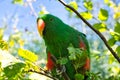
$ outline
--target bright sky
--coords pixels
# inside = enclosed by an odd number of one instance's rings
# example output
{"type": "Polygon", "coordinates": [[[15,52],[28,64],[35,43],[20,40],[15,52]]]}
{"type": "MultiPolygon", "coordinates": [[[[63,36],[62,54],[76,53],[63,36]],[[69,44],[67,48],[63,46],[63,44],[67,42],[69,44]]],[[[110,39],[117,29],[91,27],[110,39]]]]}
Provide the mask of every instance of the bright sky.
{"type": "MultiPolygon", "coordinates": [[[[29,6],[23,6],[15,4],[12,4],[12,0],[0,0],[0,27],[3,27],[3,24],[6,23],[7,23],[8,27],[5,33],[6,34],[8,34],[12,32],[11,28],[12,28],[12,30],[15,25],[18,29],[23,30],[26,28],[29,30],[31,30],[35,32],[37,32],[36,27],[36,18],[35,16],[31,16],[31,10],[29,6]]],[[[67,12],[62,4],[56,0],[35,0],[37,1],[33,2],[33,6],[36,12],[36,13],[40,13],[39,12],[41,9],[40,5],[41,7],[41,5],[45,6],[47,11],[48,11],[52,14],[58,16],[60,18],[66,23],[70,25],[74,22],[76,21],[74,20],[68,19],[67,16],[68,16],[67,12]]],[[[97,0],[93,0],[94,4],[95,2],[94,6],[97,6],[95,5],[102,7],[100,8],[104,8],[106,7],[100,4],[102,4],[104,0],[100,1],[101,0],[95,1],[97,0]]],[[[93,10],[95,10],[95,12],[98,12],[96,11],[100,9],[97,8],[93,10]]],[[[80,25],[78,25],[78,29],[80,30],[81,29],[80,25]]],[[[117,3],[120,0],[116,0],[117,3]]],[[[94,14],[95,18],[97,14],[94,14]]]]}
{"type": "MultiPolygon", "coordinates": [[[[17,5],[10,3],[13,1],[11,0],[0,0],[0,28],[3,24],[3,21],[7,21],[7,24],[10,26],[8,27],[13,26],[14,23],[19,24],[15,26],[20,27],[25,27],[29,28],[31,26],[35,26],[36,24],[35,25],[36,21],[36,18],[33,16],[31,16],[31,10],[29,6],[25,6],[17,5]]],[[[67,22],[66,13],[67,13],[63,6],[64,5],[61,5],[58,1],[54,0],[38,0],[35,2],[33,2],[33,6],[37,14],[41,9],[40,5],[41,7],[41,5],[45,6],[48,11],[52,14],[58,16],[63,20],[66,22],[67,22]]]]}

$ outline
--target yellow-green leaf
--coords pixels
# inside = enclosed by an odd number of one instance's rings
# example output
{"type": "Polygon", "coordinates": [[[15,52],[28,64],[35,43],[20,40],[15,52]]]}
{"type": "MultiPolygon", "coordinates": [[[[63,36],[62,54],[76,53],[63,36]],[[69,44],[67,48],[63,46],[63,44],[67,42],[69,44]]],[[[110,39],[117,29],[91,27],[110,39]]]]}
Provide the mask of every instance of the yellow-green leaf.
{"type": "Polygon", "coordinates": [[[17,74],[18,76],[21,71],[22,73],[22,68],[26,67],[25,66],[25,64],[23,63],[17,63],[10,65],[4,68],[4,72],[5,74],[8,78],[8,80],[14,80],[14,79],[17,74]]]}
{"type": "Polygon", "coordinates": [[[78,4],[74,1],[70,2],[69,5],[73,7],[73,8],[77,10],[78,8],[78,4]]]}
{"type": "Polygon", "coordinates": [[[114,17],[115,19],[120,18],[120,12],[116,12],[114,15],[114,17]]]}
{"type": "Polygon", "coordinates": [[[41,15],[49,13],[44,6],[41,6],[41,12],[40,10],[39,15],[41,15]]]}
{"type": "Polygon", "coordinates": [[[38,56],[34,53],[30,51],[23,49],[19,49],[18,52],[19,56],[23,57],[23,58],[28,60],[32,62],[36,62],[34,61],[38,60],[38,56]]]}
{"type": "Polygon", "coordinates": [[[10,40],[9,42],[9,46],[12,47],[16,44],[15,43],[14,40],[10,40]]]}
{"type": "Polygon", "coordinates": [[[82,74],[75,74],[75,80],[84,80],[84,75],[82,74]]]}
{"type": "Polygon", "coordinates": [[[116,51],[119,57],[120,57],[120,47],[119,45],[116,49],[116,51]]]}
{"type": "Polygon", "coordinates": [[[86,2],[84,2],[84,5],[86,9],[91,10],[92,10],[93,6],[92,2],[90,1],[86,2]]]}
{"type": "MultiPolygon", "coordinates": [[[[71,6],[75,9],[77,10],[78,8],[78,4],[74,1],[72,1],[68,4],[71,6]]],[[[68,8],[65,9],[71,12],[73,11],[68,8]]]]}
{"type": "Polygon", "coordinates": [[[115,26],[114,31],[120,34],[120,23],[118,22],[116,22],[115,26]]]}
{"type": "Polygon", "coordinates": [[[0,49],[4,50],[8,50],[8,46],[7,42],[6,42],[2,40],[0,40],[0,49]]]}
{"type": "Polygon", "coordinates": [[[108,42],[109,45],[112,46],[115,44],[116,41],[113,37],[109,39],[108,42]]]}
{"type": "Polygon", "coordinates": [[[109,0],[104,0],[104,3],[108,4],[109,2],[109,0]]]}
{"type": "Polygon", "coordinates": [[[88,20],[92,19],[93,16],[92,15],[90,12],[81,12],[81,14],[80,12],[81,16],[88,20]]]}
{"type": "Polygon", "coordinates": [[[108,11],[104,9],[101,8],[99,12],[98,17],[101,21],[106,21],[108,18],[108,11]]]}
{"type": "Polygon", "coordinates": [[[68,59],[64,57],[62,59],[61,57],[58,61],[57,59],[57,63],[58,63],[62,65],[66,64],[68,61],[68,59]]]}
{"type": "Polygon", "coordinates": [[[2,40],[4,31],[1,27],[0,30],[0,40],[2,40]]]}
{"type": "Polygon", "coordinates": [[[116,41],[120,40],[120,34],[118,32],[110,31],[110,33],[116,41]]]}
{"type": "Polygon", "coordinates": [[[101,32],[102,32],[106,31],[107,27],[105,23],[95,23],[93,26],[93,27],[101,32]]]}
{"type": "Polygon", "coordinates": [[[24,1],[22,0],[13,0],[12,3],[14,4],[18,4],[23,5],[24,1]]]}

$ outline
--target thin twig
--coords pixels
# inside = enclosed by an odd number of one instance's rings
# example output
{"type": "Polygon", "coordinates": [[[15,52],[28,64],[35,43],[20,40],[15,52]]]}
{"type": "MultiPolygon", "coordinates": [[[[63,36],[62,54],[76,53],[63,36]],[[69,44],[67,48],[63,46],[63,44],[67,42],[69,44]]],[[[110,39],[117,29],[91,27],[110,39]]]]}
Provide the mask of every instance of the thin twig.
{"type": "Polygon", "coordinates": [[[45,76],[54,80],[59,80],[56,78],[51,76],[46,74],[47,73],[39,72],[31,69],[27,72],[32,72],[40,74],[45,76]]]}
{"type": "Polygon", "coordinates": [[[70,80],[70,79],[66,72],[61,70],[61,67],[63,67],[59,64],[57,64],[57,60],[55,56],[54,58],[53,54],[51,57],[52,61],[57,65],[54,66],[58,67],[56,68],[62,72],[61,75],[63,76],[64,80],[70,80]]]}
{"type": "Polygon", "coordinates": [[[37,14],[34,9],[32,3],[28,0],[27,0],[27,4],[28,4],[33,14],[36,18],[38,17],[37,14]]]}
{"type": "Polygon", "coordinates": [[[118,55],[117,56],[117,52],[116,54],[112,48],[111,48],[107,42],[106,38],[97,30],[93,28],[93,26],[80,15],[79,12],[69,5],[67,4],[62,0],[57,0],[64,5],[66,7],[72,10],[83,22],[87,24],[89,28],[91,28],[97,35],[98,33],[98,35],[103,41],[106,46],[115,58],[120,64],[120,59],[118,55]]]}

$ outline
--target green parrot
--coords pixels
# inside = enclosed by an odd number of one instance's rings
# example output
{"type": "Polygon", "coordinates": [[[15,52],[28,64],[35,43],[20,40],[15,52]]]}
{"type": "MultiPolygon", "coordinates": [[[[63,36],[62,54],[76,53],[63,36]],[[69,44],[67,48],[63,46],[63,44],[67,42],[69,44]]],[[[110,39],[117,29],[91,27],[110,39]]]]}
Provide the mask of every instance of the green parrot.
{"type": "Polygon", "coordinates": [[[86,38],[85,34],[82,33],[73,28],[66,24],[61,20],[57,17],[53,15],[49,14],[44,14],[37,18],[37,27],[38,31],[44,40],[45,41],[47,57],[47,62],[46,66],[48,71],[51,71],[52,76],[59,78],[59,80],[64,80],[64,78],[58,74],[57,73],[57,69],[56,64],[58,64],[59,64],[65,67],[65,71],[68,76],[70,79],[71,80],[87,80],[88,76],[86,76],[87,74],[85,73],[90,71],[90,52],[88,42],[86,38]],[[51,58],[51,56],[53,56],[57,59],[56,63],[51,58]],[[81,79],[79,78],[80,76],[81,78],[81,79]]]}

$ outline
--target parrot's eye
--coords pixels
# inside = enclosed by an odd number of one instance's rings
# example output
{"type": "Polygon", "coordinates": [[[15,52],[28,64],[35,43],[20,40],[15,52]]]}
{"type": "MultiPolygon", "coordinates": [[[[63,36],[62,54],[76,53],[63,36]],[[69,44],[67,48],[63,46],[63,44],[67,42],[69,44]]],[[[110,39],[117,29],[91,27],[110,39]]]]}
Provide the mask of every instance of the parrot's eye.
{"type": "Polygon", "coordinates": [[[48,20],[52,21],[55,19],[51,18],[48,20]]]}

